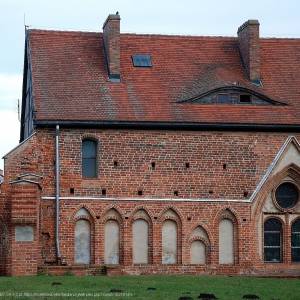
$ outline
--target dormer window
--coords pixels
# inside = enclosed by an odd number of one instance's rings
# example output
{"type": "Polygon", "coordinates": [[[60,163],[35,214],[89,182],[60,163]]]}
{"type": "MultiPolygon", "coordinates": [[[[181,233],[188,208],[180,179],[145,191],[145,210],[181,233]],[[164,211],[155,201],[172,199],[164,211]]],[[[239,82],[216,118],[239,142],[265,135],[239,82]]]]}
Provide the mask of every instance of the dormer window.
{"type": "Polygon", "coordinates": [[[236,86],[227,86],[216,88],[212,90],[203,93],[199,95],[192,98],[178,101],[177,103],[186,103],[209,104],[228,104],[259,105],[286,105],[286,104],[274,100],[256,91],[243,87],[234,85],[236,86]]]}

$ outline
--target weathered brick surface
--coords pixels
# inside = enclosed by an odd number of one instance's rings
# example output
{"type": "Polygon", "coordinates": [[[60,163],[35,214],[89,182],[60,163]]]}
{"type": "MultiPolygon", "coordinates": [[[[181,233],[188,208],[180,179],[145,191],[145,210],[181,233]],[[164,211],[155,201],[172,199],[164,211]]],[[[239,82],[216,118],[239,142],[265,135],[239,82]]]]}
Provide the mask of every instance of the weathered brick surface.
{"type": "MultiPolygon", "coordinates": [[[[60,223],[61,252],[68,269],[74,265],[74,240],[75,214],[83,206],[90,212],[92,256],[91,269],[76,267],[73,272],[80,274],[91,272],[104,264],[104,226],[106,219],[106,212],[111,208],[115,208],[120,215],[120,259],[121,265],[110,270],[111,274],[122,273],[136,274],[163,273],[252,274],[299,274],[300,265],[290,263],[290,255],[285,253],[283,264],[264,264],[258,254],[257,221],[255,217],[253,204],[246,201],[250,196],[289,134],[283,133],[260,133],[169,131],[89,130],[61,129],[60,136],[61,180],[60,223]],[[143,209],[149,215],[149,233],[150,264],[134,266],[132,262],[132,225],[137,209],[143,209]],[[162,254],[161,250],[162,246],[161,236],[164,212],[171,208],[178,217],[177,223],[179,235],[178,242],[178,264],[169,266],[161,264],[162,254]],[[233,266],[219,265],[218,259],[219,243],[219,223],[222,217],[230,215],[235,225],[235,262],[233,266]],[[83,179],[81,173],[81,144],[84,137],[91,137],[98,140],[98,179],[83,179]],[[207,232],[209,239],[207,262],[204,266],[190,265],[190,247],[192,240],[192,232],[200,224],[207,232]],[[186,199],[206,199],[206,201],[182,201],[186,199]],[[214,199],[241,200],[239,201],[215,201],[214,199]],[[142,196],[137,195],[138,190],[144,191],[142,196]],[[106,189],[106,195],[102,195],[102,189],[106,189]],[[155,168],[152,168],[151,162],[155,162],[155,168]],[[178,196],[174,196],[174,191],[178,191],[178,196]],[[69,189],[74,188],[74,195],[69,189]],[[116,167],[114,161],[118,162],[116,167]]],[[[55,184],[55,150],[54,146],[55,132],[51,129],[38,130],[33,139],[28,141],[8,157],[5,162],[6,178],[0,194],[2,217],[7,209],[10,215],[5,217],[9,228],[10,249],[5,261],[1,261],[3,272],[10,274],[33,274],[40,268],[48,266],[49,272],[60,273],[65,269],[61,267],[49,267],[56,264],[55,241],[55,208],[54,204],[55,184]],[[35,229],[35,241],[30,243],[14,242],[14,217],[21,224],[33,224],[35,229]],[[41,192],[36,184],[9,185],[6,181],[28,171],[43,176],[39,181],[41,192]],[[28,164],[23,165],[23,160],[27,157],[28,164]]],[[[285,243],[288,243],[289,228],[285,232],[285,243]]]]}

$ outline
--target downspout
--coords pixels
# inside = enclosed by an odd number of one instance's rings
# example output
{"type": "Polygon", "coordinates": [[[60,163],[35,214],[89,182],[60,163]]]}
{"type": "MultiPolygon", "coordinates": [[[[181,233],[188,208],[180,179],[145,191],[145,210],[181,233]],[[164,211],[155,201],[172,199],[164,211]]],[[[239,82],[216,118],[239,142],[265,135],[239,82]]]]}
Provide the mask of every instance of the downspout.
{"type": "Polygon", "coordinates": [[[55,223],[56,243],[56,251],[58,263],[60,263],[61,259],[60,247],[59,230],[60,209],[59,200],[60,202],[60,167],[59,146],[59,129],[60,129],[59,125],[56,125],[55,147],[55,152],[56,158],[55,162],[56,162],[55,166],[56,188],[55,201],[56,211],[55,209],[56,214],[55,223]]]}

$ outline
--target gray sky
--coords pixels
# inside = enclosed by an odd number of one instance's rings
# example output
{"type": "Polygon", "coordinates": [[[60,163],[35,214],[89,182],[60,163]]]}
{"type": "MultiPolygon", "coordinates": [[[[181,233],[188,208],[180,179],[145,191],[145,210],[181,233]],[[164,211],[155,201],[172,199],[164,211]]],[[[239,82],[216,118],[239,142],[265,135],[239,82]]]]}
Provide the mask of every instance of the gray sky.
{"type": "MultiPolygon", "coordinates": [[[[17,113],[17,98],[21,99],[21,93],[24,47],[24,14],[26,24],[33,28],[82,30],[87,31],[102,31],[102,25],[109,13],[119,12],[121,16],[121,32],[153,33],[196,35],[216,35],[235,36],[238,26],[248,19],[259,19],[261,26],[261,36],[268,37],[281,37],[300,38],[300,0],[294,0],[279,1],[275,0],[247,0],[243,1],[233,0],[220,1],[212,0],[208,1],[200,0],[154,0],[150,1],[134,0],[33,0],[0,0],[0,35],[1,39],[0,56],[0,157],[18,144],[19,134],[19,125],[17,113]]],[[[0,168],[4,167],[1,159],[0,168]]]]}

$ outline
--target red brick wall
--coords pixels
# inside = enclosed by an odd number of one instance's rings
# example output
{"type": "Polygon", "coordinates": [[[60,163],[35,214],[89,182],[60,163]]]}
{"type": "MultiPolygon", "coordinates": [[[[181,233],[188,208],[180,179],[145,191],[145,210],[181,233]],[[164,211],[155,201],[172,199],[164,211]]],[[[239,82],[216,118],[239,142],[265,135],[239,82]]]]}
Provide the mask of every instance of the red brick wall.
{"type": "MultiPolygon", "coordinates": [[[[79,130],[61,129],[60,136],[61,177],[61,197],[85,197],[85,199],[61,199],[61,226],[60,231],[62,256],[67,265],[73,265],[75,212],[83,206],[91,213],[92,233],[92,264],[101,265],[104,261],[104,234],[105,212],[114,206],[121,215],[121,253],[122,271],[132,273],[178,272],[237,273],[266,272],[272,273],[276,270],[288,270],[289,264],[266,265],[260,261],[257,251],[256,223],[251,214],[252,204],[242,201],[248,199],[289,134],[282,133],[265,133],[158,131],[79,130]],[[132,224],[134,213],[139,207],[146,210],[151,220],[151,231],[150,250],[153,264],[149,266],[132,266],[132,224]],[[173,209],[179,217],[181,234],[178,238],[178,254],[182,265],[168,266],[161,266],[161,243],[162,213],[169,208],[173,209]],[[227,213],[226,208],[235,216],[235,266],[219,266],[218,261],[218,231],[220,218],[227,213]],[[190,255],[190,242],[192,230],[199,225],[206,229],[209,239],[209,265],[189,267],[190,255]],[[84,137],[96,138],[99,142],[98,161],[98,179],[83,179],[81,173],[81,142],[84,137]],[[238,202],[202,201],[179,201],[184,198],[224,199],[243,200],[238,202]],[[150,200],[146,198],[177,198],[173,201],[150,200]],[[137,196],[137,190],[143,190],[143,196],[137,196]],[[106,196],[102,196],[102,189],[106,189],[106,196]],[[131,200],[117,200],[128,196],[131,200]],[[155,170],[151,166],[151,162],[155,162],[155,170]],[[70,188],[74,188],[74,194],[70,194],[70,188]],[[118,161],[118,166],[114,166],[114,161],[118,161]],[[174,191],[178,191],[178,196],[174,196],[174,191]]],[[[43,177],[40,181],[43,197],[53,197],[55,193],[54,176],[55,164],[54,129],[37,130],[34,144],[32,140],[13,160],[7,159],[6,166],[11,177],[19,172],[24,172],[31,169],[43,177]],[[33,153],[32,165],[22,169],[22,159],[29,153],[33,153]]],[[[40,227],[37,239],[39,253],[35,256],[39,266],[55,264],[55,221],[54,199],[43,199],[40,204],[39,221],[40,227]]],[[[294,264],[292,268],[298,270],[294,264]]]]}

